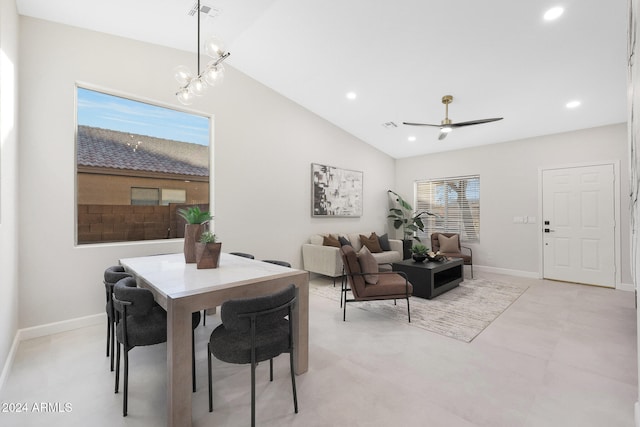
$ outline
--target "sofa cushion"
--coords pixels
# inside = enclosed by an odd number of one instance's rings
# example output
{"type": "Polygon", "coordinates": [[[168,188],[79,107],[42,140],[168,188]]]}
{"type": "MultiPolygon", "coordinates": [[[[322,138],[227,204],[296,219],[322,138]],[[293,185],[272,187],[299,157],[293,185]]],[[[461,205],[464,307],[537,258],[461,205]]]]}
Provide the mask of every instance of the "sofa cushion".
{"type": "Polygon", "coordinates": [[[362,244],[368,248],[371,253],[379,253],[383,251],[380,245],[378,237],[374,231],[369,237],[367,237],[361,234],[359,237],[362,244]]]}
{"type": "Polygon", "coordinates": [[[441,234],[438,237],[440,248],[440,253],[455,253],[459,252],[459,248],[458,235],[450,236],[452,237],[447,237],[441,234]]]}
{"type": "Polygon", "coordinates": [[[389,264],[394,262],[398,262],[402,260],[402,253],[395,251],[383,251],[383,252],[372,254],[378,264],[389,264]]]}
{"type": "Polygon", "coordinates": [[[389,241],[388,234],[386,233],[378,237],[380,246],[383,251],[390,251],[391,249],[389,241]]]}
{"type": "Polygon", "coordinates": [[[358,261],[360,265],[360,269],[362,273],[365,273],[364,279],[367,284],[376,284],[379,279],[378,273],[379,271],[377,262],[367,247],[364,245],[358,253],[358,261]]]}
{"type": "Polygon", "coordinates": [[[350,241],[347,237],[343,236],[339,236],[338,239],[340,246],[349,245],[347,246],[352,246],[351,242],[350,241]]]}
{"type": "Polygon", "coordinates": [[[332,235],[328,235],[323,237],[323,246],[327,246],[340,247],[340,243],[337,238],[332,235]]]}

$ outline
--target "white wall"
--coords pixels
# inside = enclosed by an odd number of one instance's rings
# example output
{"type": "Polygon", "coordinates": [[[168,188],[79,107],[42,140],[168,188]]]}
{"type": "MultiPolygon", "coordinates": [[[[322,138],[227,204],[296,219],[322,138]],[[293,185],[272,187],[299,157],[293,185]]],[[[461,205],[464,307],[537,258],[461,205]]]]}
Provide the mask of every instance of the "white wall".
{"type": "Polygon", "coordinates": [[[537,277],[540,269],[540,260],[539,175],[541,169],[588,163],[619,162],[619,175],[616,180],[620,190],[620,231],[621,237],[617,250],[621,265],[621,284],[631,284],[629,245],[629,187],[627,135],[626,124],[620,124],[468,149],[397,160],[396,165],[396,178],[399,193],[413,201],[413,184],[415,180],[480,174],[481,196],[480,241],[476,244],[468,244],[473,249],[474,265],[485,266],[537,277]],[[536,216],[537,224],[513,224],[515,216],[536,216]]]}
{"type": "MultiPolygon", "coordinates": [[[[177,88],[172,71],[179,64],[194,65],[197,58],[192,54],[21,16],[20,21],[20,198],[21,222],[19,327],[24,328],[103,312],[104,304],[101,281],[104,268],[117,262],[118,258],[181,251],[182,241],[75,247],[74,243],[75,129],[74,84],[78,81],[179,107],[174,95],[177,88]]],[[[216,232],[221,238],[224,251],[252,252],[258,258],[282,259],[301,266],[301,245],[312,232],[335,231],[381,231],[386,223],[386,188],[393,179],[394,160],[239,72],[228,67],[223,85],[212,90],[192,106],[193,110],[215,115],[214,179],[216,232]],[[313,219],[310,214],[311,162],[364,171],[364,215],[357,219],[313,219]]]]}
{"type": "MultiPolygon", "coordinates": [[[[0,273],[0,367],[5,366],[18,326],[18,265],[17,261],[18,245],[18,210],[16,201],[18,188],[18,134],[17,111],[18,18],[14,0],[0,0],[0,273]]],[[[0,386],[2,385],[6,371],[0,377],[0,386]]]]}

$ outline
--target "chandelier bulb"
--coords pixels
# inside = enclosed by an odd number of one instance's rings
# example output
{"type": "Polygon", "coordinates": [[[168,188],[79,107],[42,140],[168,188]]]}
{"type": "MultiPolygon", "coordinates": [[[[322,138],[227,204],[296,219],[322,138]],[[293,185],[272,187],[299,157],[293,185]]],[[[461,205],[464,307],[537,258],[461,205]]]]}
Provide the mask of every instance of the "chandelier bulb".
{"type": "Polygon", "coordinates": [[[224,66],[221,64],[215,65],[215,61],[211,61],[208,65],[206,70],[204,74],[204,78],[207,83],[211,86],[215,86],[217,84],[221,83],[224,77],[224,66]]]}
{"type": "Polygon", "coordinates": [[[194,100],[194,96],[192,92],[187,88],[185,87],[186,88],[181,88],[176,94],[177,97],[179,102],[184,105],[190,105],[192,104],[194,100]]]}
{"type": "Polygon", "coordinates": [[[183,65],[180,65],[174,68],[174,76],[178,83],[183,86],[189,83],[190,81],[193,77],[189,68],[183,65]]]}
{"type": "Polygon", "coordinates": [[[224,44],[221,40],[216,37],[209,37],[204,43],[204,48],[205,54],[209,56],[215,60],[218,60],[225,52],[224,44]]]}

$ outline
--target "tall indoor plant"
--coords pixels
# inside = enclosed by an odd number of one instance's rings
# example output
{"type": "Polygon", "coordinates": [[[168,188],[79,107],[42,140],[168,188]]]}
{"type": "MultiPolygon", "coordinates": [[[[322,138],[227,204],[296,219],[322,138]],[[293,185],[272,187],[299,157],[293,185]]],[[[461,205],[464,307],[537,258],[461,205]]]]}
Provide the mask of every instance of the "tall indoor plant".
{"type": "Polygon", "coordinates": [[[394,206],[390,208],[388,218],[393,220],[394,229],[402,228],[403,236],[403,255],[405,260],[411,257],[412,239],[420,241],[416,234],[417,231],[424,231],[424,224],[422,220],[422,215],[434,215],[432,212],[424,211],[418,213],[414,213],[413,207],[398,194],[391,190],[387,190],[394,200],[394,206]]]}
{"type": "Polygon", "coordinates": [[[185,263],[196,263],[196,258],[195,244],[200,238],[200,237],[205,230],[205,225],[213,218],[209,211],[203,211],[197,206],[193,206],[187,209],[178,209],[176,213],[186,220],[184,238],[184,247],[185,263]]]}

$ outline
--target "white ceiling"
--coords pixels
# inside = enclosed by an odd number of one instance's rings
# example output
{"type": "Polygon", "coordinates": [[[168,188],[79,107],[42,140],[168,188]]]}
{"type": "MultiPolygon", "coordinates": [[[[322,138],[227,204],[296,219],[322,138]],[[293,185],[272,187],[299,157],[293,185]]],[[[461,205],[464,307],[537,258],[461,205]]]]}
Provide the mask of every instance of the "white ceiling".
{"type": "MultiPolygon", "coordinates": [[[[499,0],[247,0],[202,0],[201,4],[213,7],[215,17],[202,16],[202,38],[214,33],[224,40],[230,53],[229,64],[391,156],[399,158],[625,122],[627,101],[626,70],[627,32],[627,0],[549,0],[527,1],[499,0]],[[438,128],[403,126],[402,121],[438,124],[444,117],[443,95],[454,95],[448,116],[455,122],[503,116],[501,121],[456,129],[443,141],[438,141],[438,128]],[[548,8],[558,5],[565,7],[565,12],[557,21],[547,22],[541,17],[548,8]],[[581,107],[569,110],[564,105],[571,100],[581,100],[581,107]],[[345,98],[349,90],[358,93],[355,101],[345,98]],[[395,122],[398,128],[384,128],[385,122],[395,122]]],[[[197,0],[15,0],[21,14],[180,49],[196,52],[196,17],[187,15],[197,0]]]]}

